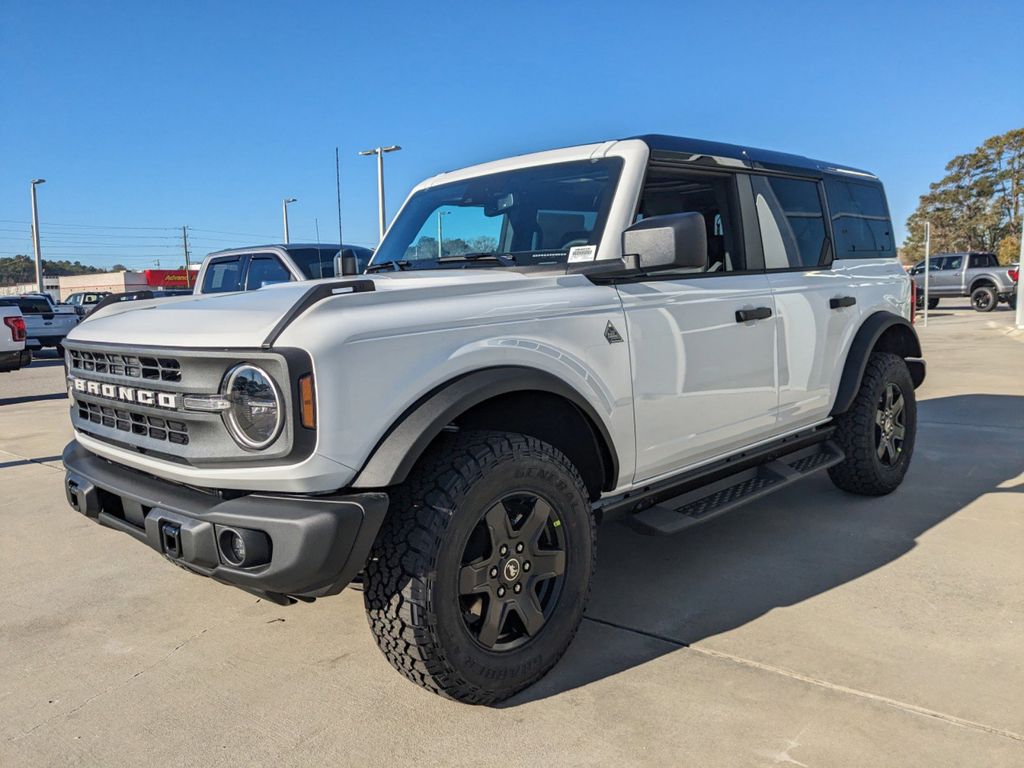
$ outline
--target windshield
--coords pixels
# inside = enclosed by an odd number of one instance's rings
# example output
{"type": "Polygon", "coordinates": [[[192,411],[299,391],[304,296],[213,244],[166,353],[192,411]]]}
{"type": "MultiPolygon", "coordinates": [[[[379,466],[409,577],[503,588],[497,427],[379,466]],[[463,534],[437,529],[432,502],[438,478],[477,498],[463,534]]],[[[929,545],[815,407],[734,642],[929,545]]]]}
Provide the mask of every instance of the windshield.
{"type": "Polygon", "coordinates": [[[606,158],[516,169],[445,184],[417,192],[407,203],[375,255],[371,267],[415,269],[515,266],[521,267],[566,264],[571,247],[598,245],[622,166],[620,158],[606,158]]]}
{"type": "MultiPolygon", "coordinates": [[[[330,277],[335,277],[335,257],[340,250],[336,247],[325,247],[295,248],[289,249],[289,255],[308,280],[330,277]]],[[[344,245],[344,249],[353,251],[356,256],[358,271],[362,271],[367,265],[372,254],[369,249],[356,246],[344,245]]]]}
{"type": "MultiPolygon", "coordinates": [[[[338,248],[290,248],[288,254],[299,268],[308,280],[317,280],[323,278],[335,278],[334,257],[338,255],[338,248]]],[[[368,248],[361,248],[357,246],[344,246],[345,250],[355,254],[355,261],[359,272],[365,269],[374,253],[368,248]]]]}

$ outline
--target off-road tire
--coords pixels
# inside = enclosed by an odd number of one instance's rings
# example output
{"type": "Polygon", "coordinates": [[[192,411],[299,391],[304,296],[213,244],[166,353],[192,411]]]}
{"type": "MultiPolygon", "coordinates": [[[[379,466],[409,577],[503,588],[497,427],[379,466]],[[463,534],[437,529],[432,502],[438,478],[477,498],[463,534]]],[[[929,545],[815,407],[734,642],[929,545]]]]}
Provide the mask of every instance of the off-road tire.
{"type": "Polygon", "coordinates": [[[998,296],[994,288],[988,285],[984,285],[976,288],[972,291],[970,299],[972,307],[979,312],[991,312],[998,306],[998,296]]]}
{"type": "Polygon", "coordinates": [[[505,699],[540,679],[562,656],[578,629],[589,593],[596,555],[596,527],[587,490],[579,472],[561,452],[540,440],[517,433],[470,431],[449,436],[429,450],[407,480],[392,493],[391,508],[374,545],[365,571],[364,602],[370,626],[378,645],[390,663],[409,680],[440,695],[467,703],[492,704],[505,699]],[[505,494],[523,490],[544,495],[559,517],[566,543],[565,571],[557,601],[543,627],[522,646],[500,652],[489,651],[477,643],[465,622],[459,601],[458,576],[467,541],[483,513],[505,494]]]}
{"type": "Polygon", "coordinates": [[[836,429],[833,438],[845,454],[845,460],[827,470],[833,483],[842,490],[860,495],[878,496],[890,493],[900,485],[907,471],[913,452],[916,434],[916,403],[913,384],[906,362],[899,356],[891,353],[873,352],[870,357],[857,394],[850,408],[835,418],[836,429]],[[879,458],[878,451],[876,415],[879,402],[890,382],[899,387],[905,400],[904,438],[898,460],[889,467],[879,458]]]}
{"type": "Polygon", "coordinates": [[[1016,293],[1009,295],[1006,301],[1007,304],[1011,310],[1016,310],[1017,302],[1017,298],[1016,293]]]}
{"type": "Polygon", "coordinates": [[[939,305],[940,299],[938,298],[929,298],[928,302],[928,306],[929,310],[933,310],[939,305]]]}

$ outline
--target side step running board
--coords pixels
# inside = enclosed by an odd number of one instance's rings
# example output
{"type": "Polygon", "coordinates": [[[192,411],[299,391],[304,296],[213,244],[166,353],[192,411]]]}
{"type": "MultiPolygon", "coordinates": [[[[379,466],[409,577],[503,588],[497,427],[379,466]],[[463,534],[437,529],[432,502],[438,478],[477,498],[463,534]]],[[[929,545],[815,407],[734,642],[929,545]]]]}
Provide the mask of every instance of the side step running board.
{"type": "Polygon", "coordinates": [[[833,442],[829,441],[799,450],[764,464],[738,472],[711,484],[666,500],[624,519],[643,533],[662,535],[676,533],[713,518],[841,462],[844,458],[843,452],[833,442]]]}

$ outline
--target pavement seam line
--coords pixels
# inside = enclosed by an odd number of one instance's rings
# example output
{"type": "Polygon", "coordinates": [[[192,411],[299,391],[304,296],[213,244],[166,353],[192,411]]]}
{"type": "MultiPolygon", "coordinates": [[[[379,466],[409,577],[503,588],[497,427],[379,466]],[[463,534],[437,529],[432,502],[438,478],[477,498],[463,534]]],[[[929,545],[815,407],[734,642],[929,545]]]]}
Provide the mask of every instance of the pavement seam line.
{"type": "Polygon", "coordinates": [[[39,729],[57,720],[67,719],[96,700],[129,683],[133,680],[162,664],[175,653],[188,644],[206,634],[209,628],[204,628],[199,632],[187,638],[173,648],[158,660],[134,673],[128,677],[87,698],[71,709],[66,712],[57,714],[45,719],[29,729],[7,739],[8,743],[16,742],[30,735],[39,729]]]}
{"type": "Polygon", "coordinates": [[[610,621],[589,616],[583,616],[588,620],[605,626],[640,635],[711,657],[782,676],[818,687],[872,701],[912,714],[932,718],[949,724],[998,736],[1019,742],[1024,742],[1024,735],[895,699],[882,695],[834,683],[780,667],[760,662],[709,648],[696,646],[659,634],[633,628],[610,621]]]}
{"type": "Polygon", "coordinates": [[[17,459],[49,469],[52,471],[62,472],[64,470],[53,467],[42,461],[40,461],[31,457],[22,456],[2,449],[0,449],[0,453],[13,457],[17,459]]]}

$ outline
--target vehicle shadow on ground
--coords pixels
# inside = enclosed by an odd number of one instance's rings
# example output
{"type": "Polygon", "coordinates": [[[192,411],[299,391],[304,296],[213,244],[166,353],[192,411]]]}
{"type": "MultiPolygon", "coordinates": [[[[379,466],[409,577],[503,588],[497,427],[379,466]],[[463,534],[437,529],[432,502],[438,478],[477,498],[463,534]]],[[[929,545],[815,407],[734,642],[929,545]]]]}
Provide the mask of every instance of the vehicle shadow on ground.
{"type": "Polygon", "coordinates": [[[580,634],[561,662],[542,681],[500,706],[514,706],[545,698],[625,671],[683,647],[744,625],[779,607],[793,605],[842,585],[890,563],[913,549],[919,536],[986,493],[1015,493],[1024,495],[1024,483],[1010,484],[1024,472],[1024,433],[1012,418],[1005,429],[977,428],[966,424],[971,413],[999,414],[1024,413],[1024,396],[968,395],[933,399],[919,404],[919,431],[912,466],[902,487],[888,497],[862,498],[835,490],[825,473],[675,537],[644,537],[621,523],[604,524],[599,531],[598,571],[580,634]],[[593,632],[595,623],[630,630],[593,632]]]}
{"type": "Polygon", "coordinates": [[[62,391],[61,392],[32,395],[19,396],[7,398],[0,398],[0,407],[10,405],[14,405],[40,401],[67,399],[67,393],[62,391]]]}

